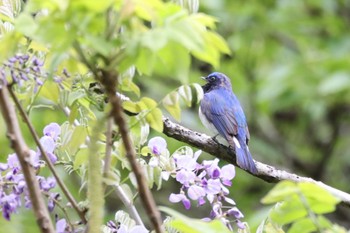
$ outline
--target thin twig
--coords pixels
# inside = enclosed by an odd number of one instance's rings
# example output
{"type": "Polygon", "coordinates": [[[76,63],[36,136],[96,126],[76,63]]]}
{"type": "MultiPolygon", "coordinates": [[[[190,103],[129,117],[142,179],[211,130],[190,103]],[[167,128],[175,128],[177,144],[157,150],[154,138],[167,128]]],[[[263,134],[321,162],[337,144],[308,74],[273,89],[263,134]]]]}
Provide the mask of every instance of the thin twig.
{"type": "Polygon", "coordinates": [[[72,195],[67,188],[62,180],[57,173],[50,159],[47,155],[46,152],[40,142],[40,140],[33,126],[30,121],[28,116],[24,110],[19,102],[19,101],[15,94],[11,88],[8,88],[9,92],[16,105],[22,116],[24,121],[28,127],[43,157],[51,172],[55,178],[60,188],[75,210],[84,224],[87,222],[85,215],[80,209],[77,203],[72,195]]]}
{"type": "MultiPolygon", "coordinates": [[[[136,208],[133,204],[133,202],[129,199],[124,190],[121,186],[117,185],[114,187],[116,187],[115,191],[117,196],[118,196],[125,206],[127,208],[128,212],[138,225],[143,225],[144,227],[144,224],[136,208]]],[[[104,165],[103,174],[104,172],[104,177],[106,178],[110,169],[110,163],[112,147],[112,130],[113,118],[109,117],[107,121],[106,143],[106,151],[104,165]]],[[[66,115],[69,116],[70,112],[70,108],[66,107],[62,109],[66,115]]],[[[76,120],[75,119],[73,123],[75,126],[79,126],[81,124],[76,120]]],[[[88,136],[85,141],[90,142],[90,138],[88,136]]]]}
{"type": "Polygon", "coordinates": [[[35,174],[35,171],[31,163],[30,151],[24,140],[23,136],[22,136],[15,110],[15,109],[10,100],[7,86],[3,85],[3,83],[0,83],[0,106],[3,117],[5,122],[7,126],[7,135],[11,143],[11,146],[14,150],[20,163],[22,170],[27,186],[29,193],[29,195],[38,226],[43,233],[54,233],[54,228],[46,205],[39,187],[39,184],[35,174]]]}
{"type": "MultiPolygon", "coordinates": [[[[186,143],[190,145],[198,148],[218,158],[226,161],[239,167],[236,162],[236,155],[234,149],[227,147],[216,142],[209,136],[198,132],[193,131],[171,121],[167,118],[163,118],[164,129],[163,132],[167,136],[186,143]]],[[[341,200],[341,203],[345,204],[346,206],[350,206],[350,194],[347,193],[325,184],[319,181],[314,180],[308,177],[304,177],[282,170],[280,170],[270,165],[255,161],[258,172],[257,174],[251,174],[265,181],[274,183],[283,180],[289,180],[295,182],[310,182],[315,184],[325,189],[333,195],[341,200]]]]}
{"type": "Polygon", "coordinates": [[[116,87],[118,75],[112,71],[101,70],[101,76],[97,76],[96,79],[102,83],[106,90],[107,95],[110,103],[112,107],[111,113],[118,128],[125,148],[126,154],[137,181],[139,191],[142,202],[149,217],[153,225],[156,232],[159,233],[164,232],[162,225],[161,216],[159,211],[156,205],[153,197],[148,187],[143,171],[138,163],[136,159],[136,153],[131,140],[128,130],[127,123],[124,117],[120,99],[116,94],[116,87]]]}
{"type": "MultiPolygon", "coordinates": [[[[74,233],[74,227],[66,210],[65,207],[63,207],[59,201],[54,198],[52,198],[52,200],[58,208],[62,211],[64,215],[66,220],[67,220],[68,224],[71,228],[74,233]]],[[[44,192],[43,190],[43,193],[49,200],[50,196],[49,192],[44,192]]]]}
{"type": "Polygon", "coordinates": [[[126,194],[123,188],[119,185],[115,185],[115,190],[116,194],[121,200],[127,209],[130,215],[135,221],[137,225],[141,225],[144,226],[144,224],[134,204],[133,203],[126,194]]]}

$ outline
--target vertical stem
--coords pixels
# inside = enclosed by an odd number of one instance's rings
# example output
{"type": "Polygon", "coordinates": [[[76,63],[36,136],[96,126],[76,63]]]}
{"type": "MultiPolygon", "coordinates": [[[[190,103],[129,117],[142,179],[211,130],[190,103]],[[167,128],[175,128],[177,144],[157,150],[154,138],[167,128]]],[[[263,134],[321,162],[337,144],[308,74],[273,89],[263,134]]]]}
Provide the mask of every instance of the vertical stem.
{"type": "Polygon", "coordinates": [[[111,157],[112,147],[113,142],[112,139],[112,133],[113,119],[112,117],[108,117],[107,121],[106,140],[106,151],[104,161],[103,175],[106,179],[108,176],[108,174],[110,170],[111,157]]]}
{"type": "Polygon", "coordinates": [[[34,168],[31,164],[30,151],[24,140],[23,136],[22,136],[15,111],[15,109],[10,100],[7,86],[3,85],[3,83],[0,83],[0,106],[3,117],[5,122],[7,126],[7,135],[11,143],[11,146],[15,151],[22,169],[23,174],[26,182],[29,193],[29,195],[38,226],[43,233],[54,233],[54,228],[49,214],[48,209],[45,203],[36,177],[34,168]]]}
{"type": "Polygon", "coordinates": [[[126,152],[126,156],[128,159],[136,178],[141,199],[145,209],[147,213],[156,232],[159,233],[164,232],[162,225],[161,216],[159,211],[156,205],[153,197],[148,187],[143,171],[139,165],[136,159],[136,153],[133,146],[128,130],[127,123],[123,115],[120,98],[116,94],[117,74],[113,71],[101,70],[101,76],[96,77],[104,86],[110,102],[112,106],[111,114],[112,114],[114,121],[118,127],[126,152]]]}
{"type": "Polygon", "coordinates": [[[104,199],[102,181],[101,167],[102,165],[100,156],[98,152],[98,145],[97,143],[98,139],[98,135],[101,129],[99,126],[102,123],[98,121],[94,128],[93,134],[91,135],[91,139],[89,147],[88,172],[88,190],[89,212],[88,233],[97,233],[101,232],[101,227],[103,223],[103,218],[104,212],[103,214],[104,199]]]}

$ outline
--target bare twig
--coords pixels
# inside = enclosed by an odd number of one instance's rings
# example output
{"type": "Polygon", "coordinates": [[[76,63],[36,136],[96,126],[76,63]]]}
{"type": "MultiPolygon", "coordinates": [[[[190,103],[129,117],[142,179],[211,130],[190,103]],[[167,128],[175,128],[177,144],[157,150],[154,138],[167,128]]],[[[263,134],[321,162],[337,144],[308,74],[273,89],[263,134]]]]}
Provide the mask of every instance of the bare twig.
{"type": "Polygon", "coordinates": [[[40,142],[40,140],[31,122],[30,121],[28,116],[24,110],[19,102],[19,101],[15,94],[12,90],[13,89],[9,88],[9,92],[16,105],[16,106],[19,110],[21,115],[22,115],[24,121],[28,127],[45,161],[59,186],[66,197],[71,204],[74,209],[75,209],[81,220],[84,224],[87,222],[85,215],[79,208],[77,203],[72,195],[67,188],[62,180],[57,173],[51,161],[40,142]]]}
{"type": "Polygon", "coordinates": [[[8,88],[4,85],[0,84],[0,105],[1,111],[5,122],[7,126],[7,135],[11,143],[11,146],[15,151],[21,166],[25,180],[27,185],[32,206],[36,217],[37,223],[41,231],[47,233],[54,233],[54,228],[46,205],[39,187],[39,184],[35,174],[35,171],[31,163],[30,151],[23,138],[20,129],[14,107],[11,102],[9,98],[8,92],[8,88]]]}
{"type": "Polygon", "coordinates": [[[141,199],[147,213],[157,233],[164,232],[161,219],[160,213],[156,205],[153,197],[149,189],[142,170],[137,162],[135,150],[132,144],[128,130],[127,124],[125,119],[123,115],[120,98],[116,94],[117,74],[112,71],[101,70],[101,75],[96,77],[104,86],[111,105],[112,106],[111,115],[118,127],[126,152],[126,156],[128,159],[136,178],[141,199]]]}
{"type": "MultiPolygon", "coordinates": [[[[121,186],[117,185],[116,186],[115,193],[120,199],[123,203],[127,209],[130,215],[135,221],[138,225],[143,225],[144,227],[144,224],[136,208],[133,204],[133,202],[129,199],[124,190],[121,186]]],[[[109,117],[107,122],[106,143],[106,153],[105,155],[103,173],[105,178],[108,177],[108,173],[110,169],[110,163],[112,147],[112,130],[113,118],[109,117]]],[[[66,115],[69,116],[70,112],[70,108],[66,107],[62,109],[66,115]]],[[[73,125],[78,126],[81,124],[76,120],[75,119],[73,125]]],[[[90,138],[88,136],[85,141],[90,142],[90,138]]]]}
{"type": "MultiPolygon", "coordinates": [[[[135,221],[137,225],[141,225],[144,226],[144,225],[140,216],[132,201],[129,199],[124,190],[120,185],[115,185],[115,192],[127,209],[130,215],[135,221]]],[[[113,141],[112,140],[112,134],[113,118],[110,116],[107,121],[106,142],[106,151],[104,161],[104,168],[103,170],[104,178],[108,178],[108,175],[110,171],[111,154],[113,141]]]]}
{"type": "MultiPolygon", "coordinates": [[[[167,118],[163,118],[164,128],[163,133],[170,137],[183,142],[187,143],[192,146],[196,147],[204,151],[239,167],[236,162],[236,156],[234,150],[230,148],[220,144],[216,142],[210,137],[204,134],[197,132],[191,130],[182,126],[171,121],[167,118]]],[[[299,176],[295,174],[282,170],[276,169],[275,167],[256,161],[255,162],[258,170],[258,174],[251,174],[268,182],[277,182],[283,180],[288,180],[296,182],[310,182],[315,184],[327,190],[336,197],[340,199],[343,204],[350,206],[350,194],[347,193],[325,184],[319,181],[316,181],[311,178],[299,176]]]]}
{"type": "Polygon", "coordinates": [[[121,200],[127,209],[130,215],[135,221],[137,225],[141,225],[144,226],[143,222],[135,206],[133,203],[126,194],[123,188],[119,185],[115,185],[115,191],[117,195],[121,200]]]}

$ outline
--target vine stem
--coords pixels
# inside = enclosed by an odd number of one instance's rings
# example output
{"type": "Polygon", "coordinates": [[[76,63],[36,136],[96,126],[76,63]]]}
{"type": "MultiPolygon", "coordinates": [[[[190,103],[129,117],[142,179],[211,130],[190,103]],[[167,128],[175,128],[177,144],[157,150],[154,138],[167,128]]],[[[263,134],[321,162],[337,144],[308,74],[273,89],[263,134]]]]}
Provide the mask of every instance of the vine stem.
{"type": "Polygon", "coordinates": [[[138,163],[136,159],[136,153],[134,148],[129,134],[128,129],[127,123],[124,117],[120,98],[116,94],[116,89],[118,77],[117,73],[111,70],[100,70],[100,74],[95,78],[100,81],[105,88],[110,103],[112,107],[111,111],[111,115],[113,118],[115,123],[118,127],[126,152],[126,156],[128,159],[137,181],[139,193],[143,204],[146,211],[156,232],[159,233],[164,232],[162,225],[161,216],[159,211],[156,205],[153,197],[148,187],[143,171],[138,163]]]}
{"type": "Polygon", "coordinates": [[[9,92],[17,107],[25,123],[28,127],[34,139],[34,140],[38,147],[48,167],[55,178],[55,179],[57,183],[68,200],[79,216],[81,220],[85,225],[87,222],[85,215],[79,208],[77,203],[72,195],[62,180],[57,173],[51,161],[40,142],[40,140],[31,122],[30,121],[28,116],[21,105],[17,97],[11,88],[8,88],[9,92]]]}
{"type": "Polygon", "coordinates": [[[27,186],[29,194],[30,199],[37,222],[37,223],[42,233],[54,233],[54,227],[50,217],[48,209],[44,201],[35,172],[34,168],[31,163],[31,158],[30,151],[28,147],[25,142],[20,129],[15,109],[13,105],[10,100],[9,96],[8,87],[2,83],[0,83],[0,104],[1,112],[7,127],[7,135],[10,141],[12,147],[16,153],[18,159],[21,166],[22,170],[27,186]]]}

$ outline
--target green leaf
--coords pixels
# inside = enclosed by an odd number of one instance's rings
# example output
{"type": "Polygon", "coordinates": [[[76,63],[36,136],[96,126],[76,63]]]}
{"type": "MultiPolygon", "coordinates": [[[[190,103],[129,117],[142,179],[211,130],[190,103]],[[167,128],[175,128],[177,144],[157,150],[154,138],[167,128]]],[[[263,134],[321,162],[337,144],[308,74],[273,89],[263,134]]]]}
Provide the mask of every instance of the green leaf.
{"type": "Polygon", "coordinates": [[[0,57],[0,62],[1,62],[13,55],[17,50],[18,49],[18,45],[23,38],[22,34],[13,31],[2,35],[0,46],[0,52],[1,50],[0,57]]]}
{"type": "Polygon", "coordinates": [[[81,89],[79,89],[69,93],[68,99],[67,103],[69,107],[70,106],[77,100],[85,97],[86,95],[85,91],[81,89]]]}
{"type": "MultiPolygon", "coordinates": [[[[135,226],[135,221],[131,218],[130,218],[129,214],[121,210],[120,210],[115,213],[115,222],[119,223],[125,226],[126,226],[127,229],[130,229],[135,226]]],[[[108,230],[107,232],[109,233],[112,231],[108,230]]],[[[132,199],[128,199],[131,200],[132,202],[132,199]]]]}
{"type": "Polygon", "coordinates": [[[163,180],[161,175],[162,169],[159,167],[155,167],[153,168],[154,176],[154,183],[156,184],[157,188],[157,190],[160,190],[162,185],[162,180],[163,180]]]}
{"type": "Polygon", "coordinates": [[[282,227],[275,223],[273,223],[268,219],[266,223],[265,221],[265,225],[261,226],[264,228],[262,229],[260,228],[261,224],[259,227],[257,231],[257,233],[284,233],[284,231],[282,227]]]}
{"type": "Polygon", "coordinates": [[[51,100],[52,102],[57,104],[60,98],[60,91],[58,86],[55,82],[51,80],[46,80],[43,85],[40,89],[40,96],[45,98],[51,100]]]}
{"type": "Polygon", "coordinates": [[[109,171],[108,176],[103,178],[103,182],[107,185],[113,185],[111,186],[119,185],[120,183],[120,173],[117,171],[113,172],[115,171],[109,171]]]}
{"type": "Polygon", "coordinates": [[[203,92],[203,88],[201,87],[202,86],[196,83],[193,83],[192,85],[196,91],[197,97],[197,103],[199,103],[201,99],[202,99],[204,94],[203,92]]]}
{"type": "Polygon", "coordinates": [[[332,94],[335,93],[347,90],[350,88],[350,76],[348,72],[337,72],[330,77],[326,79],[320,84],[319,88],[319,92],[324,95],[332,94]]]}
{"type": "Polygon", "coordinates": [[[160,210],[166,213],[175,218],[174,220],[169,221],[170,226],[176,229],[180,232],[201,233],[205,232],[206,233],[228,233],[230,232],[226,226],[219,220],[214,220],[210,222],[206,222],[201,220],[190,218],[175,211],[175,210],[165,207],[159,207],[160,210]]]}
{"type": "Polygon", "coordinates": [[[308,203],[312,211],[318,214],[333,212],[335,210],[336,206],[340,201],[339,199],[335,197],[326,190],[322,188],[315,184],[311,183],[303,182],[305,183],[299,183],[298,186],[300,189],[302,194],[305,196],[308,203]]]}
{"type": "Polygon", "coordinates": [[[270,213],[270,218],[275,222],[282,225],[287,224],[304,217],[307,215],[307,212],[304,205],[300,201],[299,197],[295,196],[293,196],[293,197],[290,201],[286,201],[281,203],[277,203],[270,213]]]}
{"type": "Polygon", "coordinates": [[[209,44],[211,42],[207,41],[206,42],[204,48],[200,50],[193,51],[192,54],[197,58],[200,60],[207,62],[213,66],[214,68],[218,68],[220,55],[217,49],[213,46],[209,44]]]}
{"type": "Polygon", "coordinates": [[[139,113],[141,110],[142,112],[142,110],[138,104],[139,103],[137,103],[130,101],[125,101],[122,103],[123,109],[126,109],[124,110],[128,111],[132,113],[139,113]]]}
{"type": "Polygon", "coordinates": [[[135,146],[142,145],[147,142],[149,133],[149,124],[146,123],[145,119],[140,118],[139,120],[140,116],[134,116],[136,117],[132,117],[128,118],[130,119],[129,125],[131,125],[130,131],[132,136],[133,141],[138,144],[135,146]]]}
{"type": "Polygon", "coordinates": [[[134,61],[135,66],[139,72],[144,73],[142,74],[150,75],[153,71],[153,70],[156,65],[156,53],[153,53],[150,49],[146,48],[141,48],[137,50],[137,57],[132,56],[129,58],[133,61],[131,63],[132,65],[134,61]]]}
{"type": "Polygon", "coordinates": [[[121,90],[128,92],[132,92],[136,94],[138,98],[139,96],[140,98],[140,89],[133,81],[128,78],[124,78],[120,86],[121,90]]]}
{"type": "Polygon", "coordinates": [[[260,201],[264,204],[270,204],[278,202],[283,201],[289,198],[293,195],[295,195],[298,191],[299,190],[297,186],[294,182],[288,181],[281,181],[283,182],[279,182],[271,191],[270,189],[269,193],[260,201]]]}
{"type": "Polygon", "coordinates": [[[179,88],[178,92],[183,99],[189,108],[190,106],[191,108],[192,102],[192,91],[190,87],[191,86],[185,85],[184,85],[179,88]]]}
{"type": "Polygon", "coordinates": [[[162,116],[163,118],[162,111],[158,108],[156,108],[151,111],[151,112],[146,115],[146,120],[150,125],[152,128],[159,132],[163,132],[163,125],[162,116]]]}
{"type": "Polygon", "coordinates": [[[10,0],[4,1],[4,0],[1,2],[0,9],[0,17],[5,19],[7,21],[14,19],[20,12],[21,10],[21,1],[19,0],[10,0]]]}
{"type": "Polygon", "coordinates": [[[147,178],[148,184],[148,186],[151,190],[154,184],[154,171],[153,167],[146,165],[145,166],[145,174],[147,178]]]}
{"type": "Polygon", "coordinates": [[[82,144],[85,142],[87,136],[87,132],[86,131],[85,126],[76,126],[70,139],[70,140],[67,145],[67,150],[68,148],[69,153],[74,155],[82,144]]]}
{"type": "Polygon", "coordinates": [[[33,16],[30,15],[25,13],[22,13],[16,18],[15,23],[16,30],[22,33],[27,36],[31,37],[35,36],[35,34],[37,30],[39,27],[39,25],[34,21],[33,16]]]}
{"type": "MultiPolygon", "coordinates": [[[[317,231],[317,227],[316,227],[314,222],[309,218],[305,218],[298,221],[294,222],[288,231],[288,233],[299,233],[301,232],[306,233],[311,232],[315,232],[317,231]]],[[[320,227],[324,230],[331,227],[331,223],[327,219],[322,216],[317,216],[316,220],[320,227]]]]}
{"type": "Polygon", "coordinates": [[[188,83],[188,73],[190,69],[190,55],[187,49],[174,42],[169,42],[166,46],[157,52],[156,63],[154,68],[154,72],[161,75],[168,76],[171,74],[171,77],[177,78],[183,83],[188,83]]]}
{"type": "Polygon", "coordinates": [[[166,45],[168,40],[167,39],[166,32],[163,30],[159,28],[155,28],[155,29],[145,32],[140,39],[140,41],[141,45],[149,49],[153,52],[156,52],[162,48],[166,45]]]}
{"type": "Polygon", "coordinates": [[[108,56],[112,50],[113,49],[113,45],[109,42],[105,40],[105,38],[86,33],[84,36],[84,38],[86,41],[88,46],[91,48],[95,49],[96,51],[97,52],[105,56],[108,56]]]}
{"type": "Polygon", "coordinates": [[[179,103],[179,96],[178,92],[172,92],[166,96],[162,101],[163,105],[168,112],[177,120],[180,121],[181,119],[181,109],[179,103]]]}
{"type": "Polygon", "coordinates": [[[211,44],[215,45],[216,48],[221,52],[226,54],[230,54],[231,52],[227,44],[223,38],[218,34],[214,32],[210,31],[207,32],[208,40],[209,40],[211,44]]]}
{"type": "Polygon", "coordinates": [[[81,165],[86,164],[88,160],[89,152],[88,148],[81,148],[76,154],[74,159],[73,166],[74,170],[77,170],[81,165]]]}
{"type": "Polygon", "coordinates": [[[71,109],[68,119],[70,124],[73,125],[74,121],[78,118],[79,112],[79,108],[77,104],[73,104],[75,105],[71,106],[70,111],[71,109]]]}
{"type": "Polygon", "coordinates": [[[147,156],[152,153],[151,152],[151,151],[149,147],[148,146],[144,146],[143,148],[142,146],[141,152],[140,152],[142,156],[147,156]]]}
{"type": "Polygon", "coordinates": [[[204,45],[204,41],[201,35],[201,30],[202,29],[198,28],[198,24],[195,24],[195,21],[193,21],[188,18],[186,18],[171,24],[167,29],[166,29],[170,39],[184,47],[188,50],[191,51],[196,50],[200,50],[202,49],[204,45]]]}
{"type": "Polygon", "coordinates": [[[156,107],[157,106],[157,102],[151,98],[147,97],[143,97],[143,99],[142,97],[139,103],[140,103],[140,106],[142,110],[147,109],[149,110],[156,107]],[[145,107],[142,106],[147,106],[145,107]]]}
{"type": "Polygon", "coordinates": [[[206,14],[200,13],[196,13],[198,14],[193,14],[192,17],[195,20],[199,22],[207,27],[211,29],[213,29],[215,28],[215,24],[219,21],[216,18],[206,14]]]}
{"type": "Polygon", "coordinates": [[[101,13],[105,11],[111,6],[113,2],[114,4],[114,0],[107,0],[99,2],[100,1],[90,0],[75,0],[71,2],[72,7],[71,5],[72,10],[77,10],[82,8],[88,11],[88,12],[92,12],[101,13]]]}

